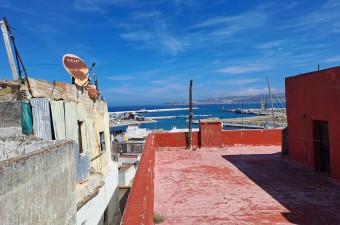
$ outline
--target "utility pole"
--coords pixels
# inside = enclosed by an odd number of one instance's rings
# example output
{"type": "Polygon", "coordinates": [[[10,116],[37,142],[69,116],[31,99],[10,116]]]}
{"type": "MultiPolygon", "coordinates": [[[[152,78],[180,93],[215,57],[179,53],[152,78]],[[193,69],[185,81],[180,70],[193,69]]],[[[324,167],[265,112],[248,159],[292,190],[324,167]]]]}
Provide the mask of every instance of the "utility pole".
{"type": "Polygon", "coordinates": [[[276,127],[275,124],[275,120],[274,113],[273,104],[271,92],[269,79],[267,75],[267,80],[269,93],[271,104],[272,118],[273,125],[274,129],[276,127]]]}
{"type": "Polygon", "coordinates": [[[4,40],[7,53],[9,61],[10,66],[12,71],[13,78],[14,80],[18,80],[18,75],[17,70],[15,66],[14,58],[12,52],[8,35],[6,23],[2,20],[0,20],[0,24],[4,40]]]}
{"type": "Polygon", "coordinates": [[[190,80],[189,97],[189,123],[188,144],[187,148],[190,149],[192,149],[192,121],[193,117],[192,106],[192,90],[193,80],[190,80]]]}

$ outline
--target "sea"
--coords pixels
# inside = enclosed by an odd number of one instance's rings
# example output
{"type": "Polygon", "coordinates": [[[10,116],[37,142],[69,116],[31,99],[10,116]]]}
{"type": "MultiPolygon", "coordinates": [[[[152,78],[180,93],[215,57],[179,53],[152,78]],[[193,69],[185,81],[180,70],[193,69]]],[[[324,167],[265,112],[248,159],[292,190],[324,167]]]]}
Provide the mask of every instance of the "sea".
{"type": "MultiPolygon", "coordinates": [[[[203,105],[195,105],[192,107],[198,107],[198,109],[193,109],[194,116],[193,120],[205,119],[206,118],[217,117],[222,119],[245,117],[255,116],[254,115],[248,114],[237,114],[230,112],[221,111],[221,109],[250,109],[259,108],[262,106],[259,104],[205,104],[203,105]]],[[[168,131],[175,127],[178,129],[188,128],[188,118],[182,118],[159,119],[155,119],[158,121],[155,123],[149,123],[141,124],[139,128],[146,128],[150,130],[158,129],[162,129],[168,131]]],[[[139,109],[145,109],[149,110],[156,109],[183,108],[189,108],[189,105],[146,105],[144,106],[109,106],[108,108],[109,112],[126,111],[131,111],[139,109]]],[[[188,109],[184,111],[171,111],[163,112],[141,113],[143,116],[148,117],[175,116],[188,116],[189,112],[188,109]]],[[[126,126],[122,126],[111,128],[114,130],[126,130],[126,126]]],[[[193,124],[193,128],[198,128],[198,124],[193,124]]],[[[229,127],[225,127],[222,129],[234,129],[229,127]]]]}

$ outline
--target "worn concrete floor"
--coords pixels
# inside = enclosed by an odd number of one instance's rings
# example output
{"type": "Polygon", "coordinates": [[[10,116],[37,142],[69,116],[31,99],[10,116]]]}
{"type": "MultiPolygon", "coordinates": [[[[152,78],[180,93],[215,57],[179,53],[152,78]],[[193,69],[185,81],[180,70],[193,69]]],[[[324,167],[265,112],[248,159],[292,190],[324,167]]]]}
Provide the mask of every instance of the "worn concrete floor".
{"type": "Polygon", "coordinates": [[[286,159],[281,159],[279,152],[281,147],[271,146],[248,146],[244,147],[212,148],[206,148],[190,151],[177,148],[156,152],[155,181],[155,212],[166,216],[166,221],[161,225],[174,224],[188,224],[192,225],[217,224],[312,224],[340,224],[340,188],[328,180],[324,175],[316,174],[305,169],[301,166],[286,159]]]}

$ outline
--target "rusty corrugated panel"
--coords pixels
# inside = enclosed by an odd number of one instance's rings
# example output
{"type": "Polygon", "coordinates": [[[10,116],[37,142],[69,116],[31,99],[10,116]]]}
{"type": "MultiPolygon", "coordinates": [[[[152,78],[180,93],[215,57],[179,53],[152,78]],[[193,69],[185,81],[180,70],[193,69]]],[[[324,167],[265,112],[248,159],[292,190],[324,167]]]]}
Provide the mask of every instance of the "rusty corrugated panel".
{"type": "Polygon", "coordinates": [[[65,136],[65,119],[64,106],[64,102],[62,101],[52,101],[50,102],[51,108],[52,120],[55,137],[56,140],[62,140],[66,139],[65,136]]]}
{"type": "Polygon", "coordinates": [[[32,108],[33,122],[34,135],[38,138],[40,138],[44,140],[52,140],[52,133],[51,116],[50,111],[49,100],[45,98],[33,98],[31,101],[32,108]]]}

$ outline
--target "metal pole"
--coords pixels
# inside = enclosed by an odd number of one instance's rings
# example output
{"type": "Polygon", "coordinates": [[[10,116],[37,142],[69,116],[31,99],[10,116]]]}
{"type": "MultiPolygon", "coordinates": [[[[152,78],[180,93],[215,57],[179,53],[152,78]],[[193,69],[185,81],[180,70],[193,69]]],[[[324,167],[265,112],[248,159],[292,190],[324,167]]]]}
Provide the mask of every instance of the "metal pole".
{"type": "Polygon", "coordinates": [[[9,61],[10,66],[12,71],[13,78],[14,80],[18,80],[18,75],[13,56],[12,51],[9,40],[8,35],[7,28],[5,22],[2,20],[1,19],[0,24],[4,40],[7,53],[9,61]]]}
{"type": "Polygon", "coordinates": [[[188,137],[189,141],[189,145],[188,148],[191,149],[192,149],[192,121],[193,117],[192,106],[192,90],[193,80],[190,80],[189,97],[189,139],[188,137]]]}
{"type": "Polygon", "coordinates": [[[275,120],[274,113],[273,104],[271,92],[269,79],[267,75],[267,80],[269,93],[271,104],[272,118],[273,125],[274,129],[276,127],[275,124],[275,120]]]}
{"type": "Polygon", "coordinates": [[[242,102],[242,115],[241,113],[242,117],[242,129],[244,129],[244,125],[243,112],[243,99],[242,102]]]}

